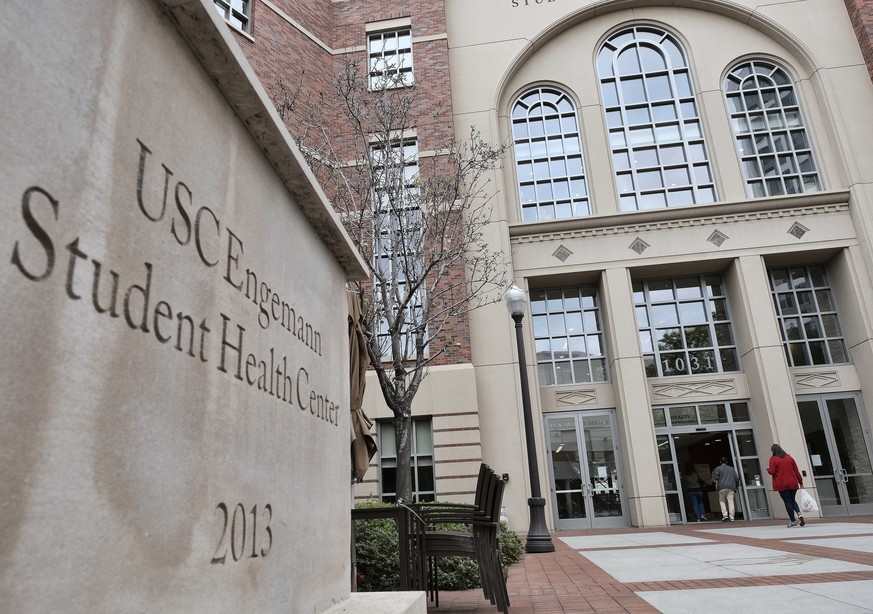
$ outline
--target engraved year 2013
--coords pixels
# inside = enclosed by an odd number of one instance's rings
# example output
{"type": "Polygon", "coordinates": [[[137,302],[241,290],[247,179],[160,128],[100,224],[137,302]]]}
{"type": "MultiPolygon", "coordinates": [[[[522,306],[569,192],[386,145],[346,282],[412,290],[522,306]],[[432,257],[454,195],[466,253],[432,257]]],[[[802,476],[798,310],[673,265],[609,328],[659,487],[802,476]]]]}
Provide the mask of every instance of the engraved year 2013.
{"type": "Polygon", "coordinates": [[[211,560],[211,564],[226,564],[229,550],[233,562],[238,562],[244,558],[266,557],[272,547],[273,537],[271,526],[273,512],[271,504],[264,505],[259,514],[257,503],[247,512],[242,503],[237,503],[231,512],[226,504],[222,502],[215,507],[223,514],[223,528],[214,554],[211,560]],[[263,529],[259,532],[258,525],[259,517],[263,524],[263,529]],[[251,541],[250,551],[246,543],[249,537],[251,541]]]}

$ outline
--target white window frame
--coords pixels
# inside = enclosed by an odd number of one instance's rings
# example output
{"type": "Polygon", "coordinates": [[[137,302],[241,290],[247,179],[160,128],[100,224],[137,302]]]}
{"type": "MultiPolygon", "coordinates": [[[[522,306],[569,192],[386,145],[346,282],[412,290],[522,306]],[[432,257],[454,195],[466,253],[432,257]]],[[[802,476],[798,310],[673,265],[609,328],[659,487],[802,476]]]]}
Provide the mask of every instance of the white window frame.
{"type": "Polygon", "coordinates": [[[219,14],[233,27],[247,34],[251,35],[251,30],[252,0],[213,0],[214,5],[219,14]]]}
{"type": "Polygon", "coordinates": [[[412,39],[411,26],[388,29],[367,33],[367,64],[369,87],[372,91],[376,90],[410,86],[414,84],[412,39]]]}
{"type": "Polygon", "coordinates": [[[805,266],[771,267],[768,272],[775,309],[785,352],[789,367],[797,367],[836,364],[848,364],[850,359],[833,292],[824,265],[805,266]],[[816,361],[812,350],[816,346],[824,360],[816,361]],[[800,352],[805,359],[802,365],[793,349],[800,352]]]}
{"type": "Polygon", "coordinates": [[[690,68],[685,51],[677,38],[664,30],[650,25],[639,25],[620,30],[607,39],[598,53],[597,68],[620,207],[621,212],[714,203],[718,198],[690,68]]]}
{"type": "MultiPolygon", "coordinates": [[[[422,417],[412,419],[411,446],[412,493],[414,502],[431,501],[436,501],[436,480],[433,437],[433,426],[431,417],[422,417]],[[429,466],[431,474],[432,490],[424,490],[420,488],[421,478],[420,472],[425,471],[429,466]]],[[[396,492],[387,492],[384,488],[384,481],[383,474],[384,470],[393,468],[395,472],[395,489],[396,487],[396,462],[397,454],[393,420],[378,420],[380,457],[379,478],[380,501],[385,502],[394,502],[396,498],[396,492]]]]}
{"type": "Polygon", "coordinates": [[[535,340],[535,352],[540,387],[584,383],[600,383],[609,381],[608,365],[601,312],[596,288],[589,286],[574,286],[570,287],[531,291],[531,319],[535,340]]]}
{"type": "Polygon", "coordinates": [[[703,275],[663,278],[632,282],[637,329],[647,377],[671,377],[688,375],[736,372],[740,370],[739,359],[724,283],[720,275],[703,275]],[[704,344],[700,337],[705,327],[709,343],[704,344]]]}
{"type": "MultiPolygon", "coordinates": [[[[394,285],[387,288],[388,292],[395,292],[400,298],[399,302],[408,297],[407,282],[401,269],[394,271],[398,259],[418,259],[405,265],[407,270],[412,266],[422,266],[421,235],[415,228],[415,218],[421,216],[417,184],[419,171],[417,137],[403,136],[391,140],[389,155],[398,157],[403,169],[402,185],[388,187],[402,191],[403,205],[393,211],[384,204],[384,197],[380,195],[380,183],[394,183],[396,178],[381,176],[382,168],[379,162],[387,147],[379,142],[372,144],[374,182],[373,207],[374,238],[373,255],[373,266],[389,279],[394,280],[394,285]],[[405,232],[408,236],[398,236],[399,232],[405,232]],[[403,220],[396,220],[397,215],[403,216],[403,220]]],[[[418,287],[408,302],[406,310],[406,322],[416,321],[422,317],[425,289],[418,287]]],[[[391,341],[386,318],[380,318],[377,333],[384,360],[391,360],[390,345],[391,341]]],[[[401,340],[405,356],[411,358],[415,356],[415,341],[406,330],[401,330],[401,340]]],[[[374,293],[382,292],[383,284],[374,275],[373,286],[374,293]]]]}
{"type": "Polygon", "coordinates": [[[767,60],[756,59],[742,62],[734,66],[725,77],[723,90],[748,195],[755,198],[821,191],[822,185],[816,165],[810,139],[805,127],[793,80],[783,68],[767,60]]]}
{"type": "Polygon", "coordinates": [[[526,91],[516,99],[511,111],[511,119],[522,222],[530,222],[587,216],[591,214],[590,196],[587,183],[580,127],[574,100],[565,92],[555,87],[535,87],[526,91]]]}

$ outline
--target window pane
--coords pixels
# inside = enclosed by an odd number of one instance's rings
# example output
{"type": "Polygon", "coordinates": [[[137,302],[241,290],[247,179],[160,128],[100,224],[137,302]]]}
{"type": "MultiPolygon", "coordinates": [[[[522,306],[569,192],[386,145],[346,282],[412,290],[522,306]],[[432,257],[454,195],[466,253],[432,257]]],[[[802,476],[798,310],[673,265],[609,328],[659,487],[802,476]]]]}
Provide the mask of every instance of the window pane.
{"type": "Polygon", "coordinates": [[[381,427],[380,432],[380,441],[379,441],[382,459],[384,460],[387,456],[392,458],[396,456],[396,452],[395,435],[393,425],[390,423],[380,423],[381,427]]]}
{"type": "Polygon", "coordinates": [[[824,268],[820,266],[784,269],[771,269],[769,273],[774,303],[781,326],[789,366],[803,366],[813,364],[829,364],[846,362],[845,345],[835,303],[824,268]]]}
{"type": "Polygon", "coordinates": [[[706,310],[705,310],[703,301],[697,301],[693,302],[679,303],[680,321],[683,324],[698,324],[707,321],[706,310]]]}
{"type": "Polygon", "coordinates": [[[573,382],[578,383],[586,383],[591,382],[590,365],[588,361],[573,361],[573,382]]]}
{"type": "Polygon", "coordinates": [[[550,386],[555,384],[555,380],[553,372],[553,366],[551,362],[547,364],[539,364],[537,369],[539,382],[540,386],[550,386]]]}
{"type": "Polygon", "coordinates": [[[685,328],[686,345],[690,348],[695,348],[712,347],[713,344],[710,332],[709,326],[690,326],[685,328]]]}
{"type": "Polygon", "coordinates": [[[672,426],[692,425],[699,423],[695,406],[691,406],[678,406],[669,408],[670,421],[672,426]]]}
{"type": "Polygon", "coordinates": [[[721,363],[721,372],[730,372],[739,370],[737,355],[735,348],[721,349],[719,352],[721,363]]]}
{"type": "Polygon", "coordinates": [[[415,422],[417,428],[415,428],[416,434],[416,446],[415,450],[417,454],[433,454],[433,448],[432,433],[428,422],[426,426],[419,422],[415,422]]]}
{"type": "Polygon", "coordinates": [[[681,329],[677,328],[671,328],[669,329],[659,329],[656,331],[657,345],[658,350],[669,350],[682,349],[684,345],[681,333],[681,329]]]}
{"type": "Polygon", "coordinates": [[[675,303],[665,305],[652,305],[651,310],[653,323],[658,326],[665,325],[678,324],[679,320],[675,303]]]}
{"type": "MultiPolygon", "coordinates": [[[[427,492],[434,492],[435,488],[435,480],[433,462],[430,458],[418,459],[416,475],[417,481],[416,493],[427,492]]],[[[417,501],[422,499],[416,498],[417,501]]]]}
{"type": "Polygon", "coordinates": [[[589,214],[586,179],[581,155],[581,147],[574,107],[569,97],[559,90],[551,88],[537,88],[524,93],[512,108],[514,148],[516,155],[516,167],[523,221],[558,219],[589,214]],[[529,183],[532,178],[537,181],[535,186],[529,183]],[[536,159],[532,165],[528,160],[532,157],[536,159]],[[560,202],[556,207],[555,200],[560,202]]]}
{"type": "Polygon", "coordinates": [[[720,423],[724,423],[728,421],[726,408],[724,404],[709,404],[705,405],[700,405],[699,408],[700,420],[701,424],[720,423]]]}
{"type": "Polygon", "coordinates": [[[536,356],[540,386],[607,381],[606,362],[603,358],[604,353],[596,289],[587,287],[569,287],[560,289],[541,291],[531,297],[536,303],[537,313],[533,316],[536,341],[536,356]]]}
{"type": "Polygon", "coordinates": [[[639,331],[639,336],[641,348],[644,353],[652,352],[654,348],[653,347],[651,332],[647,330],[639,331]]]}
{"type": "MultiPolygon", "coordinates": [[[[751,421],[748,404],[744,402],[735,402],[731,404],[731,409],[732,417],[734,422],[751,421]]],[[[754,454],[754,445],[751,453],[743,451],[742,444],[741,447],[740,455],[754,454]]],[[[737,433],[738,437],[742,432],[742,431],[737,433]]]]}
{"type": "Polygon", "coordinates": [[[780,67],[763,60],[741,62],[731,70],[724,82],[724,90],[738,149],[743,157],[741,166],[747,181],[747,191],[751,198],[818,190],[819,181],[811,155],[807,152],[809,143],[794,93],[792,81],[780,67]],[[804,168],[808,169],[811,181],[807,184],[798,173],[804,168]],[[785,84],[776,91],[770,80],[757,75],[771,75],[774,82],[785,84]],[[798,163],[793,154],[803,149],[804,159],[798,163]],[[755,180],[761,176],[782,178],[761,182],[755,180]],[[791,154],[777,158],[766,155],[775,152],[791,154]],[[743,91],[742,97],[732,93],[737,87],[743,91]],[[766,113],[761,112],[749,113],[762,109],[767,109],[766,113]],[[791,133],[785,131],[786,126],[793,129],[791,133]],[[753,138],[745,137],[751,130],[753,138]]]}
{"type": "MultiPolygon", "coordinates": [[[[755,445],[752,430],[736,430],[736,439],[739,450],[740,456],[753,456],[758,454],[755,445]]],[[[747,405],[744,419],[748,420],[748,416],[747,405]]],[[[736,408],[734,408],[734,415],[736,421],[736,408]]],[[[735,407],[739,404],[734,404],[735,407]]]]}
{"type": "Polygon", "coordinates": [[[646,284],[649,297],[652,302],[665,301],[674,299],[673,281],[668,279],[669,280],[663,280],[651,281],[646,284]]]}
{"type": "Polygon", "coordinates": [[[697,107],[690,77],[679,42],[670,33],[648,26],[634,26],[613,34],[599,52],[597,65],[611,146],[621,211],[652,209],[714,202],[716,197],[708,171],[708,157],[697,117],[697,107]],[[691,172],[686,163],[692,160],[699,162],[704,172],[691,172]],[[657,150],[640,148],[655,143],[662,145],[659,158],[657,150]],[[624,150],[629,146],[635,149],[629,158],[624,150]],[[616,88],[613,65],[620,77],[616,88]],[[664,188],[685,187],[689,189],[665,191],[664,188]],[[637,172],[633,175],[623,172],[631,169],[637,172]],[[678,122],[680,116],[690,121],[678,122]]]}
{"type": "Polygon", "coordinates": [[[647,376],[664,376],[737,370],[736,353],[725,298],[717,298],[724,290],[719,276],[710,275],[702,277],[642,281],[634,282],[634,301],[645,304],[636,306],[640,344],[644,354],[654,354],[651,361],[646,361],[647,376]],[[702,300],[681,300],[681,297],[698,298],[702,300]],[[651,314],[651,321],[646,320],[646,314],[651,314]],[[704,294],[713,298],[703,299],[704,294]],[[651,331],[649,324],[656,329],[651,331]]]}
{"type": "Polygon", "coordinates": [[[833,363],[848,363],[849,360],[844,341],[841,339],[828,340],[828,345],[830,352],[831,359],[833,363]]]}
{"type": "Polygon", "coordinates": [[[649,326],[648,313],[646,307],[636,307],[635,310],[637,324],[640,328],[649,326]]]}

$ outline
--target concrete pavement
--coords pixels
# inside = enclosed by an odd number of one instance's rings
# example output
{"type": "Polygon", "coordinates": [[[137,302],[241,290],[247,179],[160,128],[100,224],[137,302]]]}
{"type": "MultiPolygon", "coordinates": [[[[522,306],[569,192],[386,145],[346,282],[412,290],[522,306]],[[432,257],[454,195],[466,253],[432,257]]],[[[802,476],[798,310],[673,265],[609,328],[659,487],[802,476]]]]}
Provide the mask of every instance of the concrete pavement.
{"type": "MultiPolygon", "coordinates": [[[[509,570],[508,587],[512,614],[541,613],[615,613],[716,614],[749,611],[764,612],[801,609],[821,613],[873,612],[873,516],[836,519],[811,519],[805,527],[786,528],[787,521],[777,520],[725,523],[713,522],[647,529],[613,529],[552,532],[555,553],[527,555],[509,570]]],[[[478,590],[440,593],[440,609],[429,604],[428,613],[497,612],[478,590]]]]}

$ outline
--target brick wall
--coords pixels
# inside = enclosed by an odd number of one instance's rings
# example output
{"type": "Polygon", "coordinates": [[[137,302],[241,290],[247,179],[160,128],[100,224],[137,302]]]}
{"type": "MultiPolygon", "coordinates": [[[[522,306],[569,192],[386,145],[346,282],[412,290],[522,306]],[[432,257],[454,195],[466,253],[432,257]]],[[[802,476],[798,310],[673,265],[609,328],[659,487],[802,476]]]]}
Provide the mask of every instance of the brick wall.
{"type": "Polygon", "coordinates": [[[873,0],[844,0],[856,34],[871,80],[873,80],[873,0]]]}
{"type": "MultiPolygon", "coordinates": [[[[259,79],[276,103],[293,102],[293,107],[284,109],[285,121],[292,135],[298,139],[312,111],[324,116],[326,107],[321,102],[321,96],[332,94],[335,78],[350,60],[359,61],[362,70],[366,70],[366,23],[408,17],[412,25],[413,47],[413,66],[418,110],[415,120],[419,152],[426,152],[441,149],[454,136],[444,2],[439,0],[357,0],[342,2],[327,0],[271,0],[271,4],[304,29],[305,33],[263,1],[255,0],[253,6],[251,39],[238,33],[236,37],[259,79]],[[431,37],[436,40],[419,40],[431,37]]],[[[433,340],[435,348],[447,348],[436,364],[458,364],[470,362],[469,329],[467,317],[459,317],[447,326],[443,338],[433,340]]],[[[339,115],[328,116],[324,123],[338,149],[349,159],[355,156],[343,132],[344,119],[339,115]]],[[[450,273],[448,282],[456,282],[463,278],[464,272],[460,267],[450,273]]]]}

